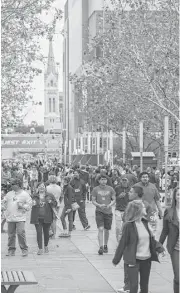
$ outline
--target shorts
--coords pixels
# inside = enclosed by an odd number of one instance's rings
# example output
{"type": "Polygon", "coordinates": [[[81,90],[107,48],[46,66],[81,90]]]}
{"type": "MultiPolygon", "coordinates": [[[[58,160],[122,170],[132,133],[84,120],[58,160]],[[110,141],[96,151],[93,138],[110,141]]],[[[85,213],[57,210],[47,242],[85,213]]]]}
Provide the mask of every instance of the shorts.
{"type": "Polygon", "coordinates": [[[100,211],[96,211],[96,222],[98,229],[99,227],[103,227],[107,230],[111,230],[113,216],[112,212],[111,214],[107,214],[103,213],[100,211]]]}

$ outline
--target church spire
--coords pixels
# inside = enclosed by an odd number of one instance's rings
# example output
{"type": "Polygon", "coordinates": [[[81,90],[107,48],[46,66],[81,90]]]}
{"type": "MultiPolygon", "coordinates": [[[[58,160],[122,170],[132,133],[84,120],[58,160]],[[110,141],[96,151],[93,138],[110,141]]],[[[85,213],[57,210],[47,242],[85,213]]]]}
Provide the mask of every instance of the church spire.
{"type": "Polygon", "coordinates": [[[48,58],[47,71],[48,75],[50,73],[55,73],[53,74],[57,73],[56,70],[55,60],[53,50],[52,39],[52,35],[49,39],[49,49],[48,58]]]}

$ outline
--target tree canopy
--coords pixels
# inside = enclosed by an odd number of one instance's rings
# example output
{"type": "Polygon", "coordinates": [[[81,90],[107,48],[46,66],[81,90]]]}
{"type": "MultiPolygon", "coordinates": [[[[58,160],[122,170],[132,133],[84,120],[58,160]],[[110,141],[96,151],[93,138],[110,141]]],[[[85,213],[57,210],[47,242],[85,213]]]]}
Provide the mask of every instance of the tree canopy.
{"type": "Polygon", "coordinates": [[[43,57],[40,52],[39,40],[44,37],[48,37],[53,34],[56,26],[56,22],[62,18],[62,11],[53,7],[54,0],[2,0],[1,5],[1,25],[2,33],[1,37],[2,67],[1,92],[2,128],[6,126],[8,121],[16,118],[17,112],[22,110],[27,101],[30,99],[30,95],[31,85],[35,75],[36,75],[42,72],[34,64],[38,61],[43,61],[43,57]],[[42,19],[42,14],[48,14],[50,10],[53,16],[51,22],[47,24],[42,19]]]}
{"type": "Polygon", "coordinates": [[[159,133],[163,132],[163,115],[169,115],[172,121],[179,121],[178,113],[179,105],[179,66],[178,62],[179,46],[179,13],[177,9],[177,1],[169,1],[171,0],[159,1],[158,5],[151,6],[147,5],[154,1],[133,1],[129,0],[123,1],[117,0],[111,1],[114,7],[113,10],[106,9],[99,19],[97,34],[93,39],[89,36],[90,41],[88,54],[90,59],[83,64],[81,74],[71,76],[71,82],[74,83],[76,96],[78,99],[78,107],[84,112],[87,119],[87,123],[101,126],[112,129],[116,133],[121,133],[123,127],[125,127],[130,136],[138,137],[139,120],[144,120],[144,129],[145,135],[153,140],[157,139],[159,133]],[[126,5],[130,5],[128,10],[126,5]]]}

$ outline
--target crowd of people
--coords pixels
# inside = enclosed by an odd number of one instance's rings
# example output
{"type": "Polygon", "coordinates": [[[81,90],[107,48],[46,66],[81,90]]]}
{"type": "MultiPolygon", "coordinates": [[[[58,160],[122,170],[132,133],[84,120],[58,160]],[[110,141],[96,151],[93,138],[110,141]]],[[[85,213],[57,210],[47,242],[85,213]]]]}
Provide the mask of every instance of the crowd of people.
{"type": "Polygon", "coordinates": [[[146,171],[140,172],[139,167],[127,164],[113,168],[109,166],[100,166],[96,167],[75,165],[75,166],[64,165],[55,161],[32,160],[34,161],[7,161],[2,163],[1,182],[1,233],[5,232],[4,225],[7,220],[8,232],[8,247],[7,256],[14,256],[16,248],[16,233],[23,257],[28,256],[28,247],[26,239],[25,223],[28,212],[30,213],[30,223],[34,225],[37,236],[38,255],[49,253],[48,245],[50,236],[53,240],[57,235],[57,220],[61,219],[62,227],[62,232],[58,237],[71,237],[72,231],[76,229],[75,224],[75,219],[77,211],[81,223],[85,231],[91,229],[86,212],[86,203],[91,202],[95,207],[95,221],[97,226],[99,247],[98,254],[102,255],[108,252],[109,231],[111,230],[113,218],[113,205],[115,209],[115,217],[117,248],[112,262],[116,266],[124,258],[124,286],[120,292],[138,293],[138,277],[140,273],[140,293],[148,293],[148,287],[152,261],[159,261],[159,254],[164,255],[164,243],[167,237],[167,250],[171,257],[174,276],[174,293],[179,293],[179,183],[179,173],[174,169],[169,172],[169,186],[172,190],[172,205],[163,212],[161,204],[160,190],[163,171],[148,167],[146,171]],[[159,219],[163,219],[163,228],[159,240],[155,239],[159,219]],[[60,215],[60,207],[62,203],[63,207],[60,215]]]}

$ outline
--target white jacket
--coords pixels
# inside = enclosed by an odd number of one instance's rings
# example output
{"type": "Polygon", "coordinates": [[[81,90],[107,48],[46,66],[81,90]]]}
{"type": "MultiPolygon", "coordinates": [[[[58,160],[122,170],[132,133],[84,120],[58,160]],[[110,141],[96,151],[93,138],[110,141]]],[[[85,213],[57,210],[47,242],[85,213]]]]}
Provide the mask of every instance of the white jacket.
{"type": "Polygon", "coordinates": [[[5,215],[7,223],[8,222],[17,222],[26,221],[26,215],[27,211],[29,211],[32,205],[32,200],[30,196],[26,191],[22,190],[19,194],[17,194],[13,191],[8,192],[2,202],[2,206],[5,211],[5,215]]]}

